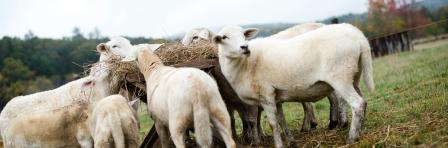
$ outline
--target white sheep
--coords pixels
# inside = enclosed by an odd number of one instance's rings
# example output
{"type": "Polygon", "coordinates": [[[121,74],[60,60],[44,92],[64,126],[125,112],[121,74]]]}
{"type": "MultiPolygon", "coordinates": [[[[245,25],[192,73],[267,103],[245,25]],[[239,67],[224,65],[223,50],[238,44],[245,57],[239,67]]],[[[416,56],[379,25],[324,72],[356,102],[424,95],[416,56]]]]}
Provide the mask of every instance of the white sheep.
{"type": "MultiPolygon", "coordinates": [[[[268,38],[286,40],[324,26],[324,24],[318,23],[303,23],[286,29],[268,37],[268,38]]],[[[209,30],[205,28],[196,28],[198,29],[193,29],[187,32],[182,42],[185,46],[189,46],[197,43],[199,39],[206,40],[211,40],[213,33],[209,30]]],[[[315,117],[314,110],[312,103],[304,102],[302,104],[305,113],[301,131],[310,131],[313,127],[317,126],[317,122],[315,117]]],[[[339,120],[341,124],[338,124],[338,118],[345,119],[343,118],[345,114],[338,115],[339,111],[339,102],[337,98],[331,96],[336,96],[334,95],[327,96],[329,97],[331,107],[330,116],[330,121],[329,128],[332,129],[338,125],[343,126],[346,122],[343,120],[339,120]]],[[[249,118],[257,118],[257,113],[251,113],[248,111],[239,111],[239,114],[245,114],[239,117],[243,117],[242,118],[244,127],[248,127],[253,128],[245,131],[247,129],[243,129],[243,134],[251,134],[245,132],[255,131],[262,128],[253,127],[249,125],[257,125],[256,123],[251,123],[253,121],[249,118]],[[248,125],[244,125],[248,123],[250,124],[248,125]],[[255,115],[254,117],[250,115],[255,115]]],[[[284,117],[282,108],[281,104],[278,104],[277,107],[279,111],[277,116],[280,120],[279,122],[281,127],[284,131],[289,141],[293,140],[293,136],[288,128],[284,117]]],[[[242,106],[238,101],[232,101],[236,104],[227,104],[232,118],[232,113],[234,109],[233,106],[237,107],[242,106]]],[[[236,129],[232,129],[234,133],[236,129]]],[[[260,110],[253,110],[258,112],[260,110]]],[[[228,97],[223,99],[229,99],[228,97]]],[[[256,136],[255,139],[259,139],[256,136]]]]}
{"type": "Polygon", "coordinates": [[[105,43],[101,43],[97,45],[97,50],[100,54],[101,55],[99,59],[100,62],[109,59],[113,56],[117,56],[112,53],[115,53],[119,55],[123,55],[126,57],[130,57],[135,58],[134,55],[129,52],[125,50],[119,50],[122,49],[129,49],[133,48],[133,47],[129,40],[120,36],[115,36],[117,37],[111,37],[109,41],[105,43]],[[105,52],[103,51],[108,51],[110,50],[112,52],[105,52]]]}
{"type": "Polygon", "coordinates": [[[310,102],[317,101],[333,92],[342,97],[352,108],[352,122],[347,143],[353,143],[359,138],[364,119],[365,110],[367,103],[354,88],[358,85],[359,77],[362,70],[368,88],[373,91],[374,87],[372,75],[372,63],[369,42],[360,30],[350,24],[338,24],[336,25],[328,25],[288,40],[282,40],[265,38],[246,41],[256,35],[258,29],[243,29],[237,25],[223,28],[212,40],[218,45],[219,58],[222,71],[242,100],[249,104],[256,104],[262,106],[266,113],[273,132],[276,147],[283,147],[280,131],[276,115],[277,111],[276,103],[289,101],[310,102]]]}
{"type": "Polygon", "coordinates": [[[193,29],[187,32],[186,33],[183,39],[182,38],[182,43],[184,46],[188,46],[195,43],[199,42],[201,40],[211,41],[211,39],[213,36],[214,35],[213,32],[206,28],[195,28],[197,29],[193,29]]]}
{"type": "Polygon", "coordinates": [[[161,46],[160,44],[143,44],[134,46],[129,49],[118,48],[129,46],[128,42],[120,42],[112,41],[102,45],[103,49],[102,52],[110,52],[121,56],[130,55],[124,59],[128,61],[137,60],[137,64],[146,81],[147,99],[148,111],[154,121],[155,125],[163,147],[168,147],[169,134],[176,147],[182,148],[185,147],[184,137],[188,127],[194,124],[196,139],[197,143],[202,147],[210,147],[212,140],[211,120],[219,132],[227,147],[235,147],[235,143],[232,137],[230,125],[230,118],[225,105],[219,93],[218,87],[215,81],[206,73],[198,69],[192,68],[177,68],[164,66],[162,62],[152,51],[161,46]],[[115,50],[120,50],[132,53],[130,54],[119,54],[122,52],[115,52],[115,50]]]}
{"type": "MultiPolygon", "coordinates": [[[[329,100],[330,104],[330,122],[328,126],[330,130],[338,126],[343,128],[347,123],[346,119],[346,115],[344,110],[343,105],[339,98],[333,93],[331,95],[327,96],[329,100]]],[[[274,39],[287,40],[319,28],[325,25],[321,23],[304,23],[302,24],[296,25],[287,29],[286,29],[266,38],[274,39]]],[[[314,112],[314,108],[311,103],[307,102],[302,102],[302,106],[305,114],[302,126],[301,131],[310,131],[313,127],[317,126],[317,123],[314,112]]],[[[277,107],[278,113],[277,117],[279,121],[280,126],[284,131],[288,141],[293,140],[293,136],[287,126],[283,113],[282,105],[278,103],[277,107]]]]}
{"type": "Polygon", "coordinates": [[[120,95],[111,95],[97,102],[93,109],[89,127],[90,127],[90,132],[93,138],[94,142],[94,146],[99,148],[103,147],[130,148],[135,148],[139,147],[139,124],[138,120],[137,113],[132,106],[138,102],[138,99],[131,101],[128,105],[127,99],[120,95]]]}
{"type": "Polygon", "coordinates": [[[6,147],[57,147],[74,146],[91,147],[92,143],[87,124],[90,113],[90,105],[112,93],[111,92],[108,80],[97,80],[86,77],[74,81],[52,90],[37,93],[25,96],[19,96],[12,99],[5,107],[0,116],[0,128],[3,140],[6,147]]]}
{"type": "Polygon", "coordinates": [[[109,95],[118,93],[120,85],[123,80],[111,76],[106,64],[102,63],[92,67],[91,72],[88,76],[68,83],[52,90],[45,91],[23,96],[16,97],[10,100],[0,114],[0,130],[5,147],[93,147],[93,142],[89,130],[88,121],[91,114],[91,108],[96,102],[109,95]]]}
{"type": "Polygon", "coordinates": [[[305,33],[319,28],[324,26],[324,24],[320,23],[306,23],[302,24],[296,25],[285,30],[279,32],[275,34],[268,37],[268,38],[275,39],[279,39],[284,40],[293,38],[297,36],[305,33]]]}

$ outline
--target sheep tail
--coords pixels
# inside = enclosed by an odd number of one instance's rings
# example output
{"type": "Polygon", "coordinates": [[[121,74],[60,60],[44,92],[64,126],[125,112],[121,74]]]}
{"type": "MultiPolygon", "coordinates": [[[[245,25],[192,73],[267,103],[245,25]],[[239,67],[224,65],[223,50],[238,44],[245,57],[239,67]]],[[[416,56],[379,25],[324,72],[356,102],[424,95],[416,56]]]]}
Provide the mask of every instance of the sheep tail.
{"type": "Polygon", "coordinates": [[[125,148],[125,139],[123,131],[121,125],[121,120],[118,119],[118,115],[115,117],[110,117],[110,123],[112,135],[114,142],[116,148],[125,148]]]}
{"type": "Polygon", "coordinates": [[[210,146],[212,142],[212,131],[211,127],[209,111],[208,106],[208,102],[209,98],[207,94],[204,94],[204,92],[200,90],[196,90],[195,93],[198,93],[197,96],[202,96],[196,99],[199,99],[194,103],[193,104],[193,108],[194,124],[196,139],[197,143],[201,146],[210,146]]]}
{"type": "Polygon", "coordinates": [[[366,86],[369,91],[374,91],[375,87],[373,77],[373,69],[372,62],[371,49],[368,41],[365,39],[361,44],[361,55],[360,59],[363,73],[363,78],[366,86]]]}

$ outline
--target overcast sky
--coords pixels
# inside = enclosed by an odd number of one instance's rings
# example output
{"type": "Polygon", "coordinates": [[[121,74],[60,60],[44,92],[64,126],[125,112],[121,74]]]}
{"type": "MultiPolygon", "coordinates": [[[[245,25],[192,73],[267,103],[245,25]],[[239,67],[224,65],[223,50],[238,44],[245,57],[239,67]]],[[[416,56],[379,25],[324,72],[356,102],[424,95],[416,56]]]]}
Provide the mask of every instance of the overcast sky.
{"type": "Polygon", "coordinates": [[[206,0],[96,0],[0,0],[0,36],[16,36],[23,37],[25,33],[31,30],[40,37],[46,37],[59,38],[63,36],[70,36],[74,27],[79,27],[84,34],[93,31],[96,26],[103,36],[118,36],[116,35],[155,37],[164,37],[185,31],[192,28],[199,27],[205,27],[214,28],[227,25],[284,22],[311,22],[324,19],[333,16],[349,13],[359,13],[366,12],[368,7],[367,0],[206,0]]]}

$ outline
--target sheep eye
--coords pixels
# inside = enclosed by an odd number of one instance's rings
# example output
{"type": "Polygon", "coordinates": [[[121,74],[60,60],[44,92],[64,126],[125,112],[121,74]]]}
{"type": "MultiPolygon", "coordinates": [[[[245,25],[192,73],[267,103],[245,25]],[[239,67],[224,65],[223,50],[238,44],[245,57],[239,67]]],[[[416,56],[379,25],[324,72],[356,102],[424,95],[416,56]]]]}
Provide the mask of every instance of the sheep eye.
{"type": "Polygon", "coordinates": [[[193,39],[193,40],[198,39],[198,36],[194,36],[193,39]]]}
{"type": "Polygon", "coordinates": [[[228,37],[224,35],[222,38],[223,39],[227,39],[228,37]]]}
{"type": "Polygon", "coordinates": [[[119,47],[117,45],[113,45],[112,48],[114,48],[119,47]]]}

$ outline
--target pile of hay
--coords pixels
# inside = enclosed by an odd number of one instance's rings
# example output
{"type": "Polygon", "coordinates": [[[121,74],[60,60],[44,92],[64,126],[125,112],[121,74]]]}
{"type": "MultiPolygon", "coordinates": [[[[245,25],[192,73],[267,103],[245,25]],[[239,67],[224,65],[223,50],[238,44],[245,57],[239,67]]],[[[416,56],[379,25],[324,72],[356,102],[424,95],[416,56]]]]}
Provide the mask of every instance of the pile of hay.
{"type": "Polygon", "coordinates": [[[93,73],[100,72],[102,68],[106,68],[105,64],[109,70],[110,74],[106,79],[110,81],[115,83],[110,87],[114,90],[119,87],[134,91],[134,93],[139,93],[145,91],[145,81],[143,76],[138,68],[136,61],[128,62],[121,62],[122,58],[118,56],[112,56],[109,60],[98,62],[84,66],[84,75],[87,76],[93,73]]]}
{"type": "Polygon", "coordinates": [[[159,56],[165,65],[172,65],[181,63],[188,62],[195,60],[206,59],[210,59],[217,58],[217,49],[216,45],[213,44],[208,41],[201,41],[199,42],[192,45],[193,46],[185,47],[179,43],[173,43],[165,44],[155,51],[155,54],[159,56]]]}
{"type": "MultiPolygon", "coordinates": [[[[204,59],[212,59],[217,58],[217,47],[213,44],[207,41],[201,41],[189,47],[185,47],[179,43],[173,43],[165,44],[156,50],[155,54],[159,56],[165,65],[171,65],[199,60],[204,59]]],[[[113,77],[117,79],[125,79],[125,82],[131,84],[140,90],[144,90],[145,85],[145,81],[143,75],[141,74],[135,61],[129,62],[122,62],[120,56],[115,56],[106,61],[104,61],[108,66],[113,77]]],[[[86,67],[86,74],[88,74],[90,67],[96,64],[101,64],[98,62],[93,64],[86,67]]],[[[130,86],[125,84],[124,86],[130,86]]]]}

